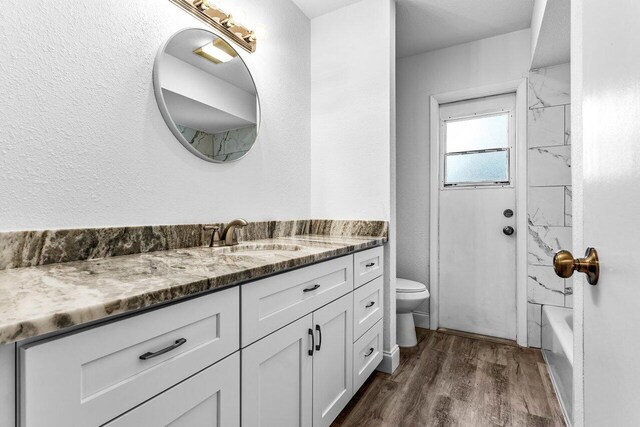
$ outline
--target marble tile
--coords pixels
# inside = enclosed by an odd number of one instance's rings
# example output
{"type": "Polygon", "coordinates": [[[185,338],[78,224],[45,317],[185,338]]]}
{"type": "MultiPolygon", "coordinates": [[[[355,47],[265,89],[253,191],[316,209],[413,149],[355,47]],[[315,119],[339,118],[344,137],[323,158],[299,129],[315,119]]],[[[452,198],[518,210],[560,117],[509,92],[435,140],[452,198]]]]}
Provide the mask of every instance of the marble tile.
{"type": "Polygon", "coordinates": [[[557,276],[551,266],[538,266],[530,265],[528,268],[528,285],[527,290],[528,302],[532,303],[553,305],[558,306],[564,306],[565,300],[565,286],[564,279],[557,276]]]}
{"type": "Polygon", "coordinates": [[[568,63],[556,66],[529,71],[529,107],[534,108],[547,107],[568,104],[570,104],[570,67],[568,63]]]}
{"type": "Polygon", "coordinates": [[[572,251],[572,231],[571,227],[557,227],[535,226],[528,226],[528,231],[529,235],[528,242],[528,263],[531,265],[546,265],[551,266],[554,254],[559,250],[563,249],[572,251]]]}
{"type": "Polygon", "coordinates": [[[563,106],[554,106],[556,107],[541,108],[529,110],[528,137],[528,143],[529,147],[541,147],[565,145],[565,112],[563,106]]]}
{"type": "Polygon", "coordinates": [[[257,130],[255,125],[247,127],[236,129],[214,135],[215,139],[220,141],[223,147],[223,153],[226,154],[236,153],[240,152],[242,156],[251,149],[257,137],[257,130]]]}
{"type": "Polygon", "coordinates": [[[572,187],[567,185],[564,189],[564,226],[572,226],[572,187]]]}
{"type": "Polygon", "coordinates": [[[573,278],[568,278],[570,279],[565,279],[565,299],[564,306],[568,308],[573,308],[573,278]]]}
{"type": "Polygon", "coordinates": [[[571,106],[569,105],[565,105],[565,110],[564,131],[565,136],[564,141],[565,145],[570,145],[571,143],[571,106]]]}
{"type": "Polygon", "coordinates": [[[528,166],[529,172],[529,186],[554,186],[571,185],[571,146],[557,146],[555,147],[547,147],[533,148],[529,149],[529,162],[528,166]]]}
{"type": "Polygon", "coordinates": [[[537,304],[528,303],[527,310],[527,318],[528,340],[528,346],[530,347],[541,348],[541,332],[542,318],[541,320],[542,312],[542,306],[537,304]]]}
{"type": "Polygon", "coordinates": [[[528,214],[528,222],[530,225],[561,226],[565,225],[565,187],[529,187],[528,214]]]}

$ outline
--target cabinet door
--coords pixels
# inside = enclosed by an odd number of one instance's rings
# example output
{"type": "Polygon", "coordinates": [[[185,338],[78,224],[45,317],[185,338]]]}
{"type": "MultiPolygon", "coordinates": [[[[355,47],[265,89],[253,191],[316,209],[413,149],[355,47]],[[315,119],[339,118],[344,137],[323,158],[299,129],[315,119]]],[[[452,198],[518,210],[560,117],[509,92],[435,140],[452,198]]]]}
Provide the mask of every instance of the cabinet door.
{"type": "Polygon", "coordinates": [[[312,418],[312,381],[313,357],[309,354],[312,347],[312,313],[302,318],[247,347],[242,350],[242,425],[248,427],[271,426],[286,427],[311,426],[312,418]]]}
{"type": "Polygon", "coordinates": [[[189,427],[207,427],[222,426],[227,427],[240,426],[240,360],[239,351],[232,355],[179,384],[151,400],[108,423],[104,427],[128,427],[151,426],[189,427]]]}
{"type": "Polygon", "coordinates": [[[16,367],[15,356],[16,349],[14,344],[0,345],[0,426],[14,426],[15,424],[15,372],[16,367]]]}
{"type": "Polygon", "coordinates": [[[313,358],[313,427],[329,426],[349,401],[353,393],[352,383],[353,322],[353,294],[351,293],[312,313],[315,337],[315,350],[313,358]]]}

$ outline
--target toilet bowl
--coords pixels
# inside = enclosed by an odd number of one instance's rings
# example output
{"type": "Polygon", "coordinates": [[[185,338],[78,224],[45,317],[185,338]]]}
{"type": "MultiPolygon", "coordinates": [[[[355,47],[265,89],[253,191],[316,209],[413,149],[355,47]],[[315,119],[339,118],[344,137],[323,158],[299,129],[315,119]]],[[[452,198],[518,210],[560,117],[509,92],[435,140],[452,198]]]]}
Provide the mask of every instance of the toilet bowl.
{"type": "Polygon", "coordinates": [[[413,311],[420,305],[429,298],[430,294],[425,285],[421,283],[401,278],[396,278],[396,340],[399,347],[411,347],[416,345],[417,341],[413,316],[413,311]]]}

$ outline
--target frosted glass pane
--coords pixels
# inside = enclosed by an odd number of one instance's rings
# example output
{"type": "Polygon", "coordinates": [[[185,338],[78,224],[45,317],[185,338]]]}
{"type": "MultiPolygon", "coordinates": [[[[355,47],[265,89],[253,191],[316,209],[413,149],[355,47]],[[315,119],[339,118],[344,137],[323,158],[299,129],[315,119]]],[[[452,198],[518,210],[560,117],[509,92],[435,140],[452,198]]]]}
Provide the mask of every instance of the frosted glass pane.
{"type": "Polygon", "coordinates": [[[499,152],[476,153],[446,156],[446,184],[483,182],[504,182],[508,181],[508,160],[507,151],[497,151],[499,152]]]}
{"type": "Polygon", "coordinates": [[[446,153],[454,152],[469,151],[497,148],[508,148],[508,113],[499,115],[480,117],[446,122],[446,153]]]}

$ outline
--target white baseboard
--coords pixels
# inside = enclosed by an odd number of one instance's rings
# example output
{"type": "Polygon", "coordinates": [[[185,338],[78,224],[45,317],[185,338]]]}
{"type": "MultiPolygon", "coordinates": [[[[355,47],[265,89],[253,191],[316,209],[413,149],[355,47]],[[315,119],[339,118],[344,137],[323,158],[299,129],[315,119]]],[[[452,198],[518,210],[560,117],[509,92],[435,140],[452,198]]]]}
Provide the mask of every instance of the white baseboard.
{"type": "Polygon", "coordinates": [[[419,328],[430,329],[430,318],[429,314],[425,313],[418,312],[414,312],[413,314],[415,326],[419,328]]]}
{"type": "Polygon", "coordinates": [[[383,358],[382,362],[378,365],[377,370],[388,374],[392,374],[396,370],[399,365],[400,361],[400,350],[396,344],[390,352],[384,351],[383,354],[383,358]]]}

